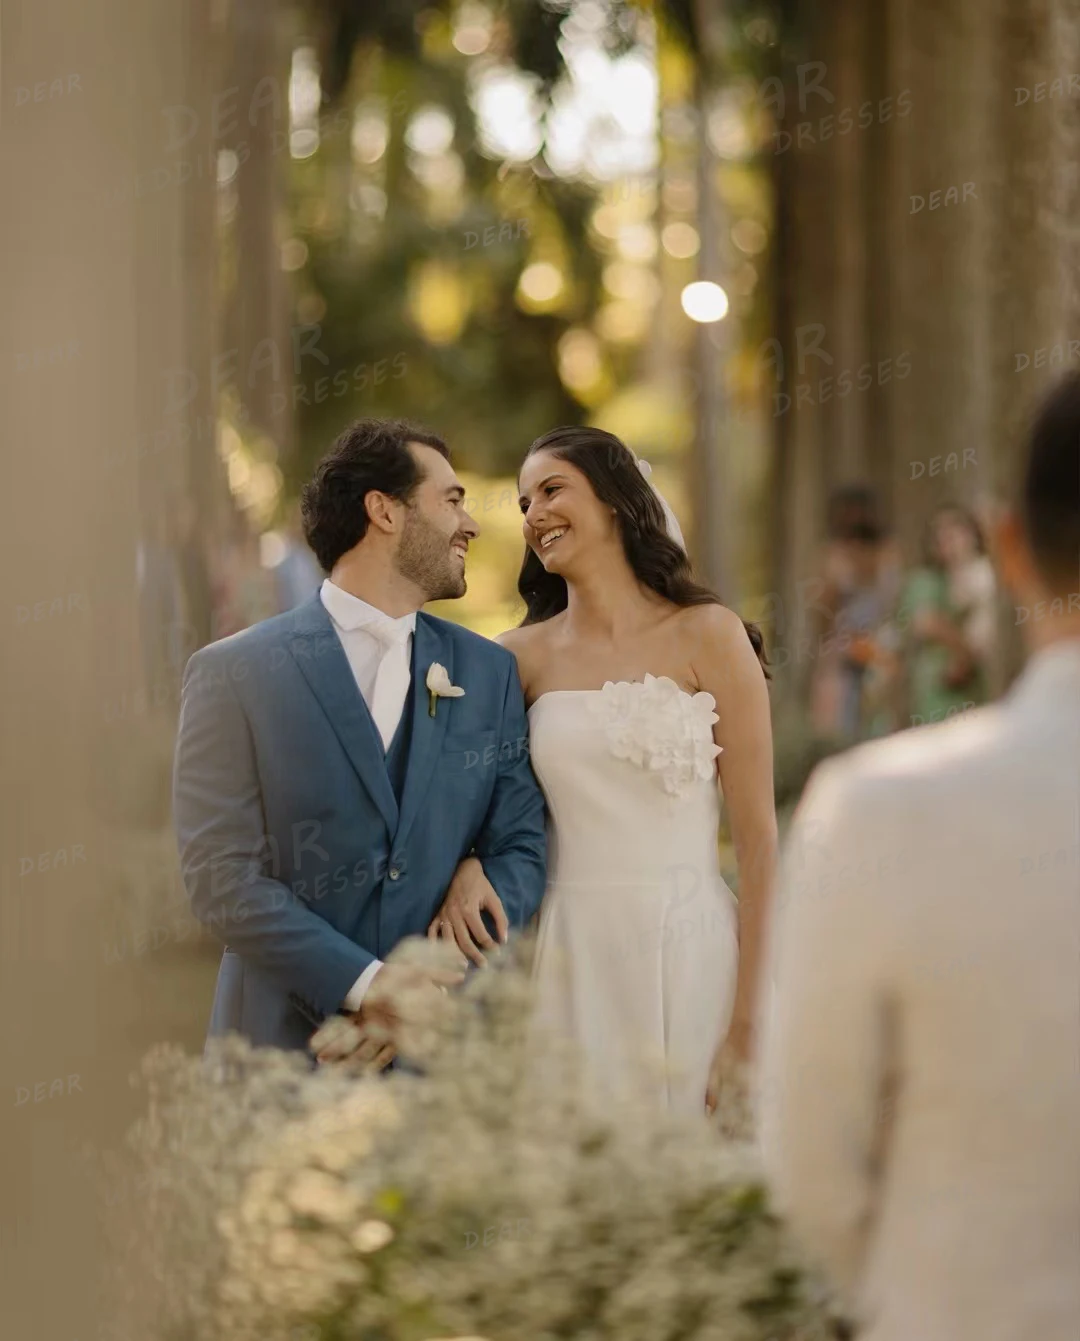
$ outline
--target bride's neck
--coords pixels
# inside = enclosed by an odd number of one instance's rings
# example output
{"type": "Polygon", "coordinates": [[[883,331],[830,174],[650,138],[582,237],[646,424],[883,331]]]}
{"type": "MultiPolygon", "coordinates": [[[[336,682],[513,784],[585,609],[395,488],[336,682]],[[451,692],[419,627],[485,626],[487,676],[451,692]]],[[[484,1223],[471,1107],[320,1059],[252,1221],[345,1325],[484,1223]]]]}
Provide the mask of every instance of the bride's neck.
{"type": "Polygon", "coordinates": [[[616,638],[625,631],[639,626],[644,615],[649,615],[659,598],[644,588],[625,560],[619,555],[619,561],[593,564],[587,573],[567,578],[567,627],[571,632],[588,636],[616,638]]]}

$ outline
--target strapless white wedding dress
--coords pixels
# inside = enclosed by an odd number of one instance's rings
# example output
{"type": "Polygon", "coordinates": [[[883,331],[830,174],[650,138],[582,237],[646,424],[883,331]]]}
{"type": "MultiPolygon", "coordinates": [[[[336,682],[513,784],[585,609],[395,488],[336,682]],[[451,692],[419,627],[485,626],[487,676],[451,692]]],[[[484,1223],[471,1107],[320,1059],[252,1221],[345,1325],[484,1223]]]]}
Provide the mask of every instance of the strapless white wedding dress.
{"type": "Polygon", "coordinates": [[[731,1021],[738,962],[736,900],[721,876],[717,850],[720,807],[712,729],[716,701],[707,693],[690,694],[665,677],[646,676],[644,682],[607,683],[602,690],[551,691],[540,696],[529,710],[532,764],[548,803],[548,883],[542,907],[534,967],[537,1026],[573,1041],[582,1052],[587,1086],[607,1103],[631,1095],[677,1112],[702,1115],[710,1062],[731,1021]]]}

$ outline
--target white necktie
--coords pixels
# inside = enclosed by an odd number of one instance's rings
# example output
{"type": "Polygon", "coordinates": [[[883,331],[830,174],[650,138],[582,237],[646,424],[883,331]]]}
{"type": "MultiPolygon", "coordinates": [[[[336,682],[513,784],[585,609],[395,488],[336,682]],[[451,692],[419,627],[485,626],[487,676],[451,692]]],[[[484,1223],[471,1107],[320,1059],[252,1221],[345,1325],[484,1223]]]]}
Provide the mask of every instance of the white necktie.
{"type": "Polygon", "coordinates": [[[381,656],[374,684],[370,706],[371,715],[383,741],[384,749],[388,749],[400,721],[411,680],[408,640],[411,630],[407,623],[388,620],[369,623],[363,627],[381,644],[381,656]]]}

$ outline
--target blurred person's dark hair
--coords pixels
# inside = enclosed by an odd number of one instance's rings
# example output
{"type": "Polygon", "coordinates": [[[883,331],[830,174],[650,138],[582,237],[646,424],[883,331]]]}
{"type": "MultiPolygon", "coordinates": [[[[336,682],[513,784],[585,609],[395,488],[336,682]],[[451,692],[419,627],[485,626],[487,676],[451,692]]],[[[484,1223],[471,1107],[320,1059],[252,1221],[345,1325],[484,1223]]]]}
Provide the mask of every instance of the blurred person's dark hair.
{"type": "Polygon", "coordinates": [[[1032,429],[1019,490],[1019,513],[1026,537],[1040,576],[1054,593],[1074,592],[1080,579],[1080,373],[1067,375],[1041,404],[1032,429]]]}
{"type": "Polygon", "coordinates": [[[943,561],[938,549],[937,538],[937,524],[946,517],[956,520],[971,533],[977,555],[984,555],[987,551],[986,541],[983,528],[974,512],[960,503],[947,502],[937,506],[930,515],[924,527],[922,544],[924,561],[928,567],[943,568],[943,561]]]}
{"type": "Polygon", "coordinates": [[[840,486],[833,490],[828,500],[826,516],[827,535],[831,540],[854,541],[872,544],[881,540],[886,532],[881,519],[876,494],[871,487],[859,484],[840,486]]]}
{"type": "MultiPolygon", "coordinates": [[[[651,590],[679,607],[722,603],[718,595],[695,580],[687,553],[667,532],[667,520],[659,497],[640,469],[633,453],[619,438],[599,428],[586,426],[564,426],[549,431],[530,444],[525,458],[545,451],[582,471],[596,497],[615,512],[626,560],[638,581],[651,590]]],[[[564,577],[547,571],[538,555],[527,545],[517,587],[527,609],[522,625],[539,623],[566,609],[569,595],[564,577]]],[[[763,636],[756,625],[743,621],[746,633],[768,679],[769,675],[763,636]]]]}
{"type": "Polygon", "coordinates": [[[325,573],[329,573],[340,558],[364,538],[369,525],[364,501],[369,492],[378,491],[408,504],[424,475],[407,445],[412,442],[433,448],[449,460],[449,451],[444,441],[434,433],[401,420],[361,419],[347,427],[319,463],[310,482],[302,489],[301,502],[304,536],[325,573]]]}

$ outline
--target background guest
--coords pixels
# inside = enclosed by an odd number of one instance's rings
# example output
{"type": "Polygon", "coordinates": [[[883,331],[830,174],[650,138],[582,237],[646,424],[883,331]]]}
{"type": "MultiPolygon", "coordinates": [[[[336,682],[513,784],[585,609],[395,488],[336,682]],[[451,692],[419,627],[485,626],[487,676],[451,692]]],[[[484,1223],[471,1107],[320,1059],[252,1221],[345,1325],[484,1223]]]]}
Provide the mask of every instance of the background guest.
{"type": "Polygon", "coordinates": [[[987,700],[989,667],[994,652],[996,613],[996,583],[979,522],[970,511],[953,503],[937,508],[927,525],[924,565],[915,571],[907,585],[903,604],[910,617],[911,648],[908,663],[910,712],[913,723],[936,721],[987,700]]]}
{"type": "Polygon", "coordinates": [[[816,734],[851,741],[891,729],[890,701],[897,670],[894,648],[888,637],[888,623],[899,593],[900,571],[897,554],[881,521],[875,494],[866,486],[852,485],[834,491],[828,507],[828,538],[821,563],[825,589],[820,603],[828,612],[819,629],[818,647],[826,647],[818,662],[812,688],[812,719],[816,734]]]}

